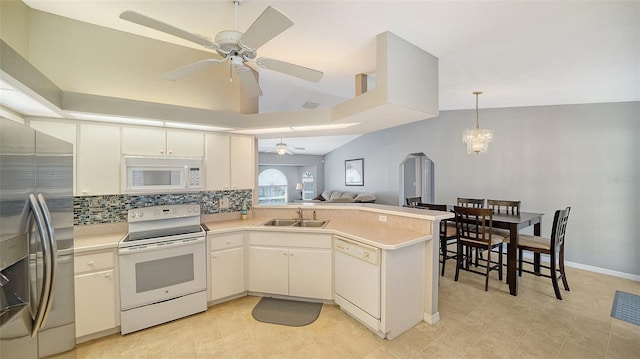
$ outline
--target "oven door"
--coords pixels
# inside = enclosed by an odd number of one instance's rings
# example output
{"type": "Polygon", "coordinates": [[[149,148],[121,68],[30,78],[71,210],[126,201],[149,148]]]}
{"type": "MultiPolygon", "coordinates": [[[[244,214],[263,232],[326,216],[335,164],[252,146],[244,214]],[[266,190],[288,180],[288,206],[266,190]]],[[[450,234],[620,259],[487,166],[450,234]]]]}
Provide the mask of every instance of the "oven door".
{"type": "Polygon", "coordinates": [[[150,245],[128,247],[119,249],[119,268],[121,299],[121,309],[125,310],[206,290],[206,256],[205,237],[198,237],[189,239],[158,243],[150,245]]]}

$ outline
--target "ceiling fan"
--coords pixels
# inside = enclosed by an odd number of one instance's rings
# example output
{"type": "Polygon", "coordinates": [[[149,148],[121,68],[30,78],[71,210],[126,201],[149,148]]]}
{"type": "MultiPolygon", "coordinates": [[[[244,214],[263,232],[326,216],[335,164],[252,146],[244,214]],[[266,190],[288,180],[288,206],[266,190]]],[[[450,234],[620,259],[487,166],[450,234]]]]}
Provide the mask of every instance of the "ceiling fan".
{"type": "Polygon", "coordinates": [[[303,147],[291,147],[282,142],[282,138],[280,142],[276,144],[275,147],[269,148],[263,151],[264,152],[271,153],[275,153],[274,152],[282,156],[286,154],[291,155],[295,154],[296,153],[292,151],[303,151],[306,149],[303,147]]]}
{"type": "Polygon", "coordinates": [[[238,31],[237,24],[239,0],[234,0],[235,8],[236,26],[235,30],[227,30],[219,32],[213,41],[201,35],[189,32],[133,11],[124,11],[119,18],[196,43],[208,49],[216,51],[222,58],[213,58],[204,60],[181,67],[165,73],[162,77],[169,80],[176,80],[212,66],[216,66],[223,62],[228,61],[230,65],[235,71],[247,96],[252,97],[258,97],[263,94],[254,73],[256,69],[247,64],[254,63],[259,67],[279,72],[313,82],[318,82],[323,76],[322,72],[282,61],[263,57],[256,58],[258,48],[293,25],[292,21],[285,15],[269,5],[244,33],[238,31]]]}

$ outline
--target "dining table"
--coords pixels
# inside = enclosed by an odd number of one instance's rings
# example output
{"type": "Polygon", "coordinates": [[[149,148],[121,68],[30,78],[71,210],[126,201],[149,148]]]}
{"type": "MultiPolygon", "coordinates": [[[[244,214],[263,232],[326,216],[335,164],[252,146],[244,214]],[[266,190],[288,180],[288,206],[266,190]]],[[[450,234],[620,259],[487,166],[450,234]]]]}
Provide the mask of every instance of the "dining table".
{"type": "MultiPolygon", "coordinates": [[[[517,296],[518,292],[518,249],[519,231],[533,225],[533,234],[537,236],[541,235],[541,223],[544,213],[528,212],[520,212],[516,214],[502,213],[493,213],[492,217],[493,227],[497,228],[509,230],[509,241],[507,245],[507,282],[509,285],[509,290],[511,295],[517,296]]],[[[541,256],[537,253],[534,257],[534,271],[538,273],[540,269],[539,265],[541,256]]],[[[418,208],[425,209],[425,207],[419,205],[406,205],[403,207],[418,208]]],[[[453,211],[454,205],[447,205],[447,211],[453,211]]]]}
{"type": "MultiPolygon", "coordinates": [[[[518,257],[518,249],[519,231],[533,225],[533,229],[534,235],[539,236],[541,232],[541,223],[544,213],[520,212],[518,214],[494,213],[492,217],[494,228],[509,229],[509,241],[507,245],[507,281],[509,285],[510,294],[516,296],[518,293],[518,275],[517,271],[518,257]]],[[[535,263],[540,263],[539,254],[534,260],[535,263]]],[[[536,265],[535,271],[539,272],[539,266],[536,265]]]]}

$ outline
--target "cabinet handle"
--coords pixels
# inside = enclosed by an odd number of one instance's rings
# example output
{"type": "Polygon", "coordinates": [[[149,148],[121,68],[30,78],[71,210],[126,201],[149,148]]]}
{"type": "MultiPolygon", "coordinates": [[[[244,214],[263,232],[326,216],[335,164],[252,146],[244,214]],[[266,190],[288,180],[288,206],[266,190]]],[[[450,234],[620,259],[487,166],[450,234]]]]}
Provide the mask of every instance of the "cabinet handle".
{"type": "Polygon", "coordinates": [[[168,152],[169,154],[173,154],[173,151],[169,150],[168,152]]]}
{"type": "Polygon", "coordinates": [[[226,241],[227,246],[228,245],[231,244],[231,241],[226,241]]]}
{"type": "Polygon", "coordinates": [[[87,264],[89,266],[94,266],[94,262],[92,261],[88,261],[87,264]]]}
{"type": "Polygon", "coordinates": [[[212,259],[216,259],[217,257],[218,256],[214,255],[213,254],[212,259]]]}
{"type": "Polygon", "coordinates": [[[104,277],[106,278],[110,278],[111,276],[111,274],[110,273],[106,273],[104,277]]]}

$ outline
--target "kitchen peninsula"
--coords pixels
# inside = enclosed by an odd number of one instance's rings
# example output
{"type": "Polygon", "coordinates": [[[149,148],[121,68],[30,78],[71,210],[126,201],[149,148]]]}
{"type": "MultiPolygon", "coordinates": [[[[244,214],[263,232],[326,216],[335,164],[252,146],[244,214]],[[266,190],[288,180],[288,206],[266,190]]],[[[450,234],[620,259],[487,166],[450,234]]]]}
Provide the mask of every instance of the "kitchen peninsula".
{"type": "MultiPolygon", "coordinates": [[[[379,335],[392,339],[410,327],[422,320],[432,324],[439,320],[438,307],[438,268],[439,262],[438,241],[433,241],[432,234],[438,232],[439,221],[452,217],[449,213],[373,204],[333,204],[310,203],[300,206],[291,204],[283,206],[259,206],[252,208],[248,220],[240,220],[238,214],[204,215],[200,217],[208,232],[208,292],[210,305],[248,294],[268,294],[313,299],[333,304],[333,280],[338,238],[379,251],[381,271],[381,318],[377,327],[358,317],[344,307],[347,303],[340,303],[336,294],[335,303],[379,335]],[[317,256],[312,258],[327,258],[329,264],[319,268],[327,268],[329,294],[304,294],[305,280],[301,281],[302,287],[294,288],[294,276],[299,276],[304,270],[291,270],[287,288],[282,292],[267,286],[260,280],[259,286],[256,274],[257,263],[268,250],[288,252],[289,263],[287,268],[293,268],[295,258],[308,254],[317,256]],[[327,223],[321,227],[275,227],[263,225],[273,219],[299,219],[298,208],[302,209],[302,217],[306,219],[316,218],[327,223]],[[233,277],[231,292],[218,292],[216,273],[223,272],[226,281],[233,277]],[[215,269],[218,263],[229,263],[236,268],[235,273],[215,269]],[[411,313],[407,313],[405,300],[413,301],[411,313]],[[420,308],[421,316],[415,320],[415,307],[420,308]],[[222,262],[225,255],[235,259],[228,262],[222,262]]],[[[118,234],[109,233],[102,234],[93,232],[88,228],[79,227],[76,231],[76,253],[89,253],[93,249],[116,251],[118,234]]],[[[322,279],[314,279],[310,286],[321,287],[322,279]]]]}

